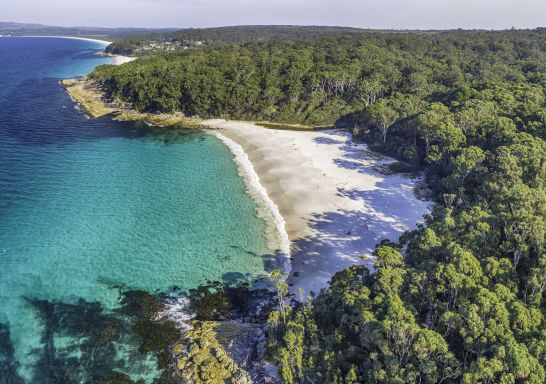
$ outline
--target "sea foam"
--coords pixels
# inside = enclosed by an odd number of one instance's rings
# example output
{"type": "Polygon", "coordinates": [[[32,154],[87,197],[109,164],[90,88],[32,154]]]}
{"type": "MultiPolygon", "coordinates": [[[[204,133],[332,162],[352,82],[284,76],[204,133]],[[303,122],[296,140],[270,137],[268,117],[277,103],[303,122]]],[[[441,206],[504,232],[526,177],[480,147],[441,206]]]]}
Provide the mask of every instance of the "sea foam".
{"type": "Polygon", "coordinates": [[[273,248],[277,248],[280,253],[283,272],[289,273],[291,268],[290,257],[290,241],[285,227],[286,223],[277,206],[270,197],[266,189],[261,183],[260,179],[242,146],[234,141],[215,130],[211,130],[211,133],[224,143],[230,150],[239,169],[240,176],[242,177],[248,189],[248,192],[256,202],[258,207],[258,216],[265,220],[267,227],[266,234],[268,241],[273,248]]]}
{"type": "Polygon", "coordinates": [[[195,313],[190,310],[190,302],[188,298],[184,297],[168,297],[164,303],[164,308],[157,313],[157,319],[162,320],[169,320],[174,322],[177,328],[183,332],[190,330],[192,328],[188,321],[195,317],[195,313]]]}

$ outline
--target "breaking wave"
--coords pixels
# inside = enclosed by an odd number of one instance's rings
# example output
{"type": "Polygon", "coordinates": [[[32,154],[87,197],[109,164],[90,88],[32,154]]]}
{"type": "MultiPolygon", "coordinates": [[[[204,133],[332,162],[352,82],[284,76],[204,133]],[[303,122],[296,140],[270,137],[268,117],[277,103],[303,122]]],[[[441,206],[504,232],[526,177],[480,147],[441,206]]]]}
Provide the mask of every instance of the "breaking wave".
{"type": "Polygon", "coordinates": [[[248,192],[256,202],[258,206],[258,216],[265,220],[267,226],[266,235],[269,243],[273,248],[277,248],[281,254],[282,269],[285,273],[289,272],[291,267],[290,260],[290,241],[285,226],[286,223],[280,212],[278,207],[272,200],[268,194],[266,188],[261,184],[260,179],[242,146],[237,143],[233,140],[216,131],[211,131],[211,133],[224,143],[230,150],[234,156],[234,159],[239,168],[240,174],[248,188],[248,192]]]}

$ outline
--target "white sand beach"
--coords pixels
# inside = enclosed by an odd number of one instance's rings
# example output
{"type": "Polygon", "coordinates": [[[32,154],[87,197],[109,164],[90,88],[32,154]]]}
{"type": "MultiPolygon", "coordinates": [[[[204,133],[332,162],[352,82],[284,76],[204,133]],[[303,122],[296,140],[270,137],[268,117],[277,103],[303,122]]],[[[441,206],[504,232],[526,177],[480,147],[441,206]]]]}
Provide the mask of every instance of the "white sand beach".
{"type": "MultiPolygon", "coordinates": [[[[111,41],[96,39],[80,37],[66,36],[19,36],[17,37],[38,38],[56,38],[65,39],[80,40],[93,42],[98,43],[102,45],[106,48],[109,44],[113,43],[111,41]]],[[[120,65],[136,60],[136,57],[131,57],[119,55],[112,55],[108,54],[112,61],[112,65],[120,65]]]]}
{"type": "Polygon", "coordinates": [[[107,46],[113,42],[105,40],[100,39],[96,39],[80,37],[70,36],[60,36],[50,35],[52,36],[44,35],[30,35],[28,36],[17,36],[15,37],[34,38],[55,38],[66,39],[81,40],[94,42],[99,43],[105,46],[107,46]]]}
{"type": "Polygon", "coordinates": [[[218,120],[209,120],[205,124],[219,129],[219,133],[241,145],[247,155],[269,196],[276,205],[285,222],[286,232],[289,238],[292,261],[289,281],[292,291],[298,298],[300,287],[306,296],[312,292],[317,293],[325,287],[334,273],[356,263],[363,263],[363,257],[370,256],[377,243],[384,239],[396,241],[404,231],[414,229],[431,207],[431,203],[420,200],[414,194],[415,187],[421,180],[382,171],[386,165],[395,161],[369,153],[366,145],[353,143],[349,133],[341,130],[309,131],[296,131],[264,128],[252,123],[218,120]]]}
{"type": "MultiPolygon", "coordinates": [[[[119,55],[105,54],[112,59],[111,64],[116,65],[120,65],[136,60],[136,57],[132,57],[119,55]]],[[[64,36],[53,36],[51,37],[70,39],[75,39],[80,40],[89,41],[102,44],[105,48],[112,43],[111,41],[96,39],[78,37],[64,36]]]]}
{"type": "Polygon", "coordinates": [[[117,55],[111,55],[112,64],[116,65],[120,65],[136,60],[136,57],[132,57],[117,55]]]}

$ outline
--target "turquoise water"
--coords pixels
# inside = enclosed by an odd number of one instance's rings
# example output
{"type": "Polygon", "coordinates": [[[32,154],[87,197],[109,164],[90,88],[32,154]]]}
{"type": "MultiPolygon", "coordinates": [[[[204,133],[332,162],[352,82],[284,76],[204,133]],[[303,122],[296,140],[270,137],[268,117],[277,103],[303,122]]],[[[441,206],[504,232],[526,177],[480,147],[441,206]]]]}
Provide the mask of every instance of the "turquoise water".
{"type": "MultiPolygon", "coordinates": [[[[177,286],[183,291],[211,280],[252,280],[265,274],[272,251],[267,245],[264,222],[256,216],[256,206],[246,191],[228,148],[213,136],[197,132],[176,135],[158,133],[133,124],[115,122],[108,118],[90,120],[77,110],[57,82],[59,78],[83,74],[109,59],[95,55],[104,47],[94,42],[46,38],[0,38],[0,383],[23,382],[42,383],[65,382],[58,374],[65,360],[78,369],[62,373],[73,382],[90,382],[85,366],[97,370],[85,360],[94,352],[86,328],[92,329],[92,320],[117,309],[120,304],[120,286],[151,292],[168,292],[177,286]],[[77,332],[67,332],[60,320],[69,323],[83,310],[96,315],[80,324],[77,332]],[[47,373],[47,359],[56,360],[56,373],[47,373]]],[[[138,354],[137,341],[126,335],[121,335],[110,347],[115,351],[103,365],[149,382],[157,375],[155,356],[138,354]]]]}

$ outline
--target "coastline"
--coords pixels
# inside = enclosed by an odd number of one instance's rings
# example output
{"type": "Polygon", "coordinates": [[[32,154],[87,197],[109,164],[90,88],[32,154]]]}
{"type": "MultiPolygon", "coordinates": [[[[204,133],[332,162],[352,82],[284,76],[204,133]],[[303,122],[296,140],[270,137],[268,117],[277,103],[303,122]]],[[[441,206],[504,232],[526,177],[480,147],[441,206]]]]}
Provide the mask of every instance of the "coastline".
{"type": "MultiPolygon", "coordinates": [[[[112,41],[97,39],[81,37],[69,36],[54,36],[41,35],[37,36],[17,36],[15,37],[30,38],[53,38],[66,39],[87,41],[97,43],[103,45],[105,48],[112,43],[112,41]]],[[[136,57],[132,57],[119,55],[115,55],[104,53],[104,55],[113,59],[111,64],[116,65],[121,65],[133,61],[137,59],[136,57]]]]}
{"type": "Polygon", "coordinates": [[[182,113],[158,115],[141,113],[105,101],[101,90],[87,78],[71,80],[75,84],[65,86],[69,94],[93,117],[112,115],[116,120],[131,121],[142,121],[155,126],[177,126],[181,128],[212,128],[211,132],[230,149],[250,193],[258,204],[259,214],[277,231],[276,236],[269,230],[267,236],[278,244],[283,257],[285,272],[291,271],[288,278],[291,292],[302,301],[309,295],[318,294],[336,272],[355,264],[364,263],[369,267],[373,267],[372,252],[383,239],[398,241],[401,234],[416,227],[430,211],[432,203],[420,200],[414,192],[423,181],[418,177],[388,172],[388,166],[397,161],[370,152],[365,144],[354,143],[349,132],[338,129],[317,130],[303,129],[295,130],[262,126],[258,123],[220,120],[202,120],[185,117],[182,113]],[[77,89],[83,89],[83,93],[73,92],[77,89]]]}
{"type": "Polygon", "coordinates": [[[103,93],[95,83],[87,77],[79,78],[61,80],[61,84],[76,104],[80,105],[88,116],[95,118],[111,115],[115,120],[122,121],[141,121],[149,125],[162,127],[167,126],[176,126],[182,128],[205,128],[199,119],[189,118],[180,113],[170,114],[161,114],[141,113],[129,108],[124,105],[106,100],[103,93]]]}
{"type": "Polygon", "coordinates": [[[131,62],[137,59],[136,57],[132,57],[119,55],[115,55],[107,54],[107,57],[111,58],[112,61],[114,61],[110,64],[116,65],[120,65],[131,62]]]}
{"type": "Polygon", "coordinates": [[[254,167],[244,149],[241,145],[216,130],[212,130],[211,133],[224,143],[230,150],[239,169],[239,175],[244,181],[250,194],[257,204],[258,216],[266,222],[266,237],[272,249],[276,248],[280,254],[283,272],[289,274],[291,269],[290,258],[290,249],[291,243],[285,227],[286,223],[277,206],[270,197],[267,191],[261,182],[260,177],[256,172],[254,167]]]}
{"type": "Polygon", "coordinates": [[[112,43],[111,41],[81,37],[69,36],[42,35],[38,35],[34,36],[30,35],[28,36],[15,36],[13,37],[32,38],[53,38],[70,39],[88,41],[103,44],[101,45],[107,46],[112,43]]]}
{"type": "Polygon", "coordinates": [[[286,234],[290,243],[291,272],[288,278],[291,292],[300,300],[304,301],[307,295],[318,294],[336,272],[355,264],[366,263],[370,268],[373,263],[371,256],[376,245],[383,239],[398,241],[401,234],[416,227],[430,209],[432,203],[420,200],[416,196],[414,191],[422,181],[419,177],[387,173],[386,168],[396,160],[370,153],[365,144],[353,143],[349,133],[338,129],[316,131],[308,130],[293,131],[284,129],[264,128],[254,123],[222,120],[207,120],[202,123],[216,129],[216,134],[226,137],[242,148],[266,194],[277,208],[285,224],[286,234]]]}

